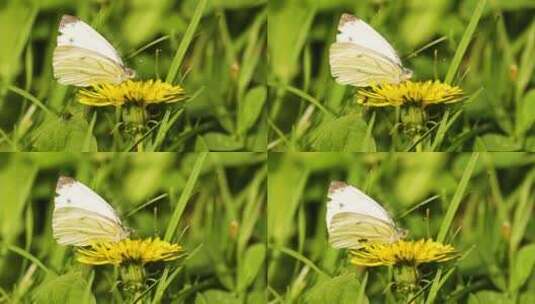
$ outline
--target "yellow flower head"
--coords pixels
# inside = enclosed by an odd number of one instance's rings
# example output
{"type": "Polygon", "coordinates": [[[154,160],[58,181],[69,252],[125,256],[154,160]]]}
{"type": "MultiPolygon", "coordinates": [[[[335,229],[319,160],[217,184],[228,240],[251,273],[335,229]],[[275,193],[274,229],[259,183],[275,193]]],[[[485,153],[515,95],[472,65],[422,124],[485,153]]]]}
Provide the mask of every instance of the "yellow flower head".
{"type": "Polygon", "coordinates": [[[458,255],[454,247],[437,242],[430,239],[426,240],[422,239],[417,241],[408,241],[400,240],[394,243],[389,244],[385,243],[368,243],[361,249],[351,251],[351,263],[356,265],[371,266],[394,265],[409,265],[416,266],[420,264],[434,262],[443,262],[454,258],[458,255]]]}
{"type": "Polygon", "coordinates": [[[170,103],[178,101],[184,98],[184,89],[180,86],[176,86],[158,80],[138,81],[128,80],[117,85],[111,84],[101,84],[93,86],[91,89],[82,89],[78,91],[77,96],[80,103],[92,106],[121,106],[126,103],[136,103],[142,105],[161,103],[170,103]]]}
{"type": "Polygon", "coordinates": [[[446,84],[437,80],[435,81],[417,82],[407,81],[397,84],[387,84],[375,85],[369,88],[359,90],[360,97],[357,101],[362,104],[368,106],[380,107],[389,106],[401,106],[407,104],[412,104],[424,107],[434,104],[443,104],[453,103],[462,100],[464,96],[463,90],[459,87],[446,84]]]}
{"type": "Polygon", "coordinates": [[[167,261],[177,259],[184,250],[180,245],[169,243],[158,238],[154,239],[149,238],[144,240],[137,240],[125,239],[118,242],[97,242],[86,248],[79,248],[77,251],[78,255],[77,260],[82,263],[97,265],[110,264],[119,265],[129,263],[139,264],[143,265],[150,262],[167,261]]]}

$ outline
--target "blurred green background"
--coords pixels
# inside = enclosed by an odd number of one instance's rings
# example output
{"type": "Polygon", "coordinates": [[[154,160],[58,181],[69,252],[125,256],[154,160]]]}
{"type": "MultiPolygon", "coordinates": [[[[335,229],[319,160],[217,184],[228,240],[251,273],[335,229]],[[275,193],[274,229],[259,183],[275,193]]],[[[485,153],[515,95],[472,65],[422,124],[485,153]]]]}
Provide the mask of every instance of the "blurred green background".
{"type": "Polygon", "coordinates": [[[137,71],[138,79],[165,79],[173,59],[182,45],[185,53],[174,82],[184,86],[188,97],[185,102],[152,107],[151,114],[154,121],[161,121],[170,115],[162,125],[171,124],[169,130],[165,130],[165,140],[152,150],[158,151],[231,150],[265,151],[266,131],[263,111],[266,95],[265,80],[266,15],[265,0],[157,0],[153,1],[61,0],[7,0],[0,2],[0,149],[12,151],[123,151],[128,147],[110,134],[114,131],[115,110],[111,107],[95,110],[78,104],[74,98],[75,88],[59,85],[53,77],[51,61],[60,18],[64,14],[75,15],[92,26],[116,47],[127,65],[137,71]],[[185,33],[199,11],[202,17],[192,33],[185,33]],[[39,103],[53,113],[47,116],[39,103]],[[90,125],[97,112],[96,125],[90,125]],[[176,115],[176,121],[169,122],[176,115]]]}
{"type": "MultiPolygon", "coordinates": [[[[268,43],[269,65],[268,81],[271,94],[269,111],[270,125],[268,146],[271,151],[342,151],[365,152],[396,150],[401,151],[408,149],[410,144],[397,144],[391,136],[396,125],[394,109],[367,110],[355,103],[355,87],[337,85],[331,76],[328,63],[328,47],[335,39],[338,20],[342,13],[354,14],[368,23],[389,41],[398,52],[404,65],[414,71],[413,80],[444,80],[456,53],[462,53],[458,68],[453,69],[453,83],[463,88],[468,96],[468,102],[448,107],[451,123],[441,144],[427,150],[440,151],[471,151],[476,150],[499,151],[535,151],[535,96],[533,71],[535,64],[535,2],[531,0],[466,0],[462,1],[440,0],[433,1],[419,0],[395,1],[368,0],[363,1],[343,0],[272,0],[268,6],[268,43]],[[468,47],[463,54],[461,40],[471,21],[476,21],[474,34],[468,36],[468,47]],[[370,124],[373,129],[372,143],[360,140],[367,134],[370,124]],[[483,7],[480,20],[477,10],[478,5],[483,7]],[[453,114],[462,111],[453,121],[453,114]]],[[[444,108],[438,107],[431,113],[433,121],[440,122],[444,108]]]]}
{"type": "MultiPolygon", "coordinates": [[[[51,222],[56,182],[60,175],[72,176],[92,188],[115,208],[126,226],[133,229],[136,238],[163,237],[186,184],[192,177],[195,163],[199,162],[202,154],[144,153],[131,154],[121,153],[2,153],[0,157],[0,179],[1,191],[0,214],[0,303],[82,303],[87,293],[90,304],[94,296],[98,303],[122,303],[116,289],[121,283],[114,280],[112,266],[85,267],[74,260],[73,248],[58,245],[52,237],[51,222]],[[152,204],[138,208],[153,199],[152,204]]],[[[166,303],[261,303],[265,295],[266,277],[264,268],[265,256],[266,215],[265,208],[267,167],[265,163],[266,155],[261,153],[209,153],[206,157],[173,237],[173,241],[183,245],[189,256],[175,262],[168,263],[170,273],[182,267],[169,283],[161,301],[166,303]]],[[[162,265],[152,265],[149,270],[154,280],[160,280],[162,265]]],[[[148,291],[143,303],[155,301],[154,288],[148,291]]]]}
{"type": "MultiPolygon", "coordinates": [[[[272,303],[356,303],[360,287],[366,275],[365,295],[370,303],[394,303],[389,287],[388,267],[366,268],[350,265],[345,250],[336,250],[328,244],[325,220],[327,189],[332,180],[341,180],[358,187],[385,207],[393,216],[396,223],[409,231],[408,239],[436,238],[457,193],[461,200],[444,242],[451,244],[462,253],[461,259],[442,265],[442,274],[452,270],[444,285],[439,288],[435,303],[531,303],[535,300],[535,282],[532,275],[535,262],[535,222],[533,218],[533,207],[535,203],[535,155],[527,153],[483,153],[476,159],[472,171],[469,161],[471,153],[294,153],[269,153],[268,208],[268,244],[271,254],[268,264],[269,297],[272,303]],[[470,178],[465,183],[461,182],[463,174],[470,178]],[[426,204],[418,205],[431,198],[426,204]]],[[[423,270],[424,280],[433,280],[436,266],[431,265],[423,270]]],[[[422,303],[429,293],[429,287],[416,303],[422,303]]]]}

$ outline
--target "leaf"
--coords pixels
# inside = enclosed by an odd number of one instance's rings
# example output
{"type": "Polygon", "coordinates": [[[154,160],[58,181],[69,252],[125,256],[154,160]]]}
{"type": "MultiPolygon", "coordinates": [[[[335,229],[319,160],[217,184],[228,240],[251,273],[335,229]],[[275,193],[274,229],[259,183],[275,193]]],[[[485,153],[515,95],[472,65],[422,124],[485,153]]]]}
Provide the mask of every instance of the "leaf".
{"type": "MultiPolygon", "coordinates": [[[[439,175],[447,161],[447,155],[439,153],[421,153],[417,159],[410,157],[400,157],[399,163],[404,167],[397,175],[393,191],[399,199],[399,203],[408,206],[422,201],[429,196],[431,192],[435,191],[437,186],[436,181],[436,177],[439,175]],[[411,187],[416,184],[419,187],[411,187]]],[[[440,184],[440,189],[444,189],[444,185],[440,184]]]]}
{"type": "Polygon", "coordinates": [[[230,293],[225,291],[219,290],[209,290],[202,293],[198,293],[195,299],[195,304],[209,304],[213,303],[226,304],[240,304],[242,303],[237,297],[230,293]]]}
{"type": "MultiPolygon", "coordinates": [[[[311,304],[321,304],[325,303],[338,304],[355,304],[355,299],[358,299],[361,284],[354,273],[348,273],[343,275],[319,282],[311,289],[306,298],[305,302],[311,304]]],[[[368,299],[365,295],[364,298],[363,303],[369,303],[368,299]]]]}
{"type": "Polygon", "coordinates": [[[58,151],[81,152],[92,152],[97,151],[97,143],[95,138],[92,134],[88,134],[90,127],[81,110],[68,114],[57,116],[47,115],[42,123],[32,134],[31,140],[34,147],[35,151],[58,151]]]}
{"type": "MultiPolygon", "coordinates": [[[[211,12],[215,9],[242,9],[255,6],[266,3],[268,0],[212,0],[207,3],[206,13],[211,12]]],[[[181,13],[185,15],[191,15],[195,7],[199,0],[186,0],[181,2],[181,13]]]]}
{"type": "Polygon", "coordinates": [[[492,151],[496,152],[498,151],[502,152],[507,151],[518,151],[522,147],[511,138],[498,134],[487,134],[477,139],[474,147],[474,151],[492,151]]]}
{"type": "Polygon", "coordinates": [[[437,29],[441,26],[443,21],[442,18],[446,13],[449,5],[448,1],[440,0],[442,1],[434,1],[426,3],[426,5],[421,5],[422,2],[414,1],[408,2],[406,14],[396,31],[396,35],[391,35],[389,40],[401,39],[408,45],[412,47],[418,45],[436,35],[437,29]],[[415,30],[415,24],[418,24],[417,30],[415,30]]]}
{"type": "Polygon", "coordinates": [[[264,244],[255,244],[248,248],[245,254],[242,264],[240,264],[239,275],[237,285],[238,290],[242,291],[246,290],[249,286],[256,278],[258,273],[264,264],[266,249],[264,244]]]}
{"type": "Polygon", "coordinates": [[[246,140],[246,144],[245,151],[264,152],[267,150],[267,141],[268,137],[267,132],[268,131],[267,124],[267,113],[264,113],[262,116],[257,128],[254,133],[248,135],[246,140]]]}
{"type": "Polygon", "coordinates": [[[129,170],[122,175],[122,185],[127,201],[135,203],[140,203],[145,199],[152,196],[162,186],[161,176],[165,176],[173,166],[173,155],[168,153],[144,153],[133,158],[129,161],[129,170]],[[143,183],[138,182],[142,179],[143,183]]]}
{"type": "Polygon", "coordinates": [[[267,227],[268,238],[276,244],[284,244],[292,235],[295,229],[295,222],[294,217],[302,201],[302,198],[308,178],[309,171],[297,161],[291,158],[292,154],[281,153],[280,159],[277,157],[280,153],[272,153],[268,159],[268,166],[270,169],[267,189],[269,202],[267,205],[268,223],[267,227]]]}
{"type": "Polygon", "coordinates": [[[535,136],[531,136],[526,139],[525,144],[524,150],[527,152],[535,152],[535,136]]]}
{"type": "Polygon", "coordinates": [[[258,303],[262,304],[263,303],[267,303],[266,295],[265,294],[265,290],[261,289],[257,289],[247,293],[247,299],[245,303],[258,303]]]}
{"type": "Polygon", "coordinates": [[[121,28],[121,32],[124,38],[128,43],[130,45],[138,45],[142,42],[145,41],[156,34],[160,28],[161,24],[160,20],[164,17],[164,13],[168,12],[169,4],[165,1],[132,1],[130,4],[130,8],[127,14],[123,16],[123,20],[121,28]],[[143,27],[138,27],[137,24],[143,24],[143,27]],[[134,31],[130,30],[132,28],[138,28],[134,31]]]}
{"type": "Polygon", "coordinates": [[[533,270],[535,263],[535,244],[531,244],[521,248],[518,252],[516,256],[515,263],[512,274],[510,290],[513,292],[515,292],[521,288],[526,282],[533,270]]]}
{"type": "Polygon", "coordinates": [[[239,109],[238,118],[238,128],[237,130],[239,134],[245,134],[249,128],[253,126],[257,120],[264,107],[267,95],[267,89],[263,86],[258,86],[248,91],[239,109]]]}
{"type": "Polygon", "coordinates": [[[89,291],[89,287],[86,281],[80,272],[70,272],[45,281],[33,292],[33,300],[35,303],[50,304],[66,304],[70,303],[75,304],[89,304],[96,303],[94,295],[89,291]]]}
{"type": "Polygon", "coordinates": [[[520,295],[518,303],[521,304],[530,304],[535,303],[535,291],[533,290],[529,290],[520,295]]]}
{"type": "Polygon", "coordinates": [[[210,151],[231,151],[243,149],[244,143],[235,137],[227,134],[214,132],[210,132],[203,135],[204,141],[206,145],[210,151]]]}
{"type": "Polygon", "coordinates": [[[375,141],[368,133],[368,126],[359,115],[351,114],[335,119],[324,122],[320,125],[312,136],[312,147],[317,151],[335,151],[358,152],[372,152],[376,150],[375,141]]]}
{"type": "Polygon", "coordinates": [[[37,7],[30,3],[25,3],[17,1],[2,2],[3,3],[0,7],[0,37],[2,37],[2,45],[5,46],[0,48],[0,82],[4,81],[8,84],[17,73],[22,61],[20,57],[29,38],[34,21],[38,11],[37,7]]]}
{"type": "Polygon", "coordinates": [[[519,120],[519,130],[520,134],[524,134],[526,132],[532,127],[535,122],[535,89],[532,89],[525,95],[523,99],[521,104],[521,108],[519,120]]]}
{"type": "Polygon", "coordinates": [[[513,303],[513,301],[509,300],[505,294],[494,291],[488,290],[484,290],[478,292],[474,294],[470,294],[468,300],[468,304],[498,304],[513,303]]]}
{"type": "Polygon", "coordinates": [[[21,153],[16,153],[9,156],[9,162],[2,166],[0,173],[0,184],[2,189],[1,193],[2,197],[0,204],[0,239],[5,243],[9,244],[16,239],[23,225],[22,221],[14,221],[11,219],[20,219],[22,215],[30,194],[38,168],[21,153]]]}
{"type": "Polygon", "coordinates": [[[235,9],[251,7],[253,6],[262,4],[267,2],[267,0],[213,0],[213,5],[214,7],[235,9]]]}
{"type": "Polygon", "coordinates": [[[268,23],[268,54],[274,75],[280,79],[284,83],[288,83],[295,75],[298,70],[299,64],[299,57],[303,47],[309,34],[316,9],[315,8],[316,4],[312,1],[290,0],[274,0],[269,2],[268,9],[269,22],[268,23]]]}

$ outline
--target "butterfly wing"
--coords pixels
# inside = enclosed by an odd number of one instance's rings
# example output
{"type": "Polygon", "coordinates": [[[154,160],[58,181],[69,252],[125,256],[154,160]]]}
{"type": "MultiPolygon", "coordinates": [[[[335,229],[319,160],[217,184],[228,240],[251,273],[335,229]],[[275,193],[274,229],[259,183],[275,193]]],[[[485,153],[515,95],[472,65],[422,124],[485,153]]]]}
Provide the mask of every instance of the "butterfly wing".
{"type": "Polygon", "coordinates": [[[125,238],[127,233],[122,227],[112,220],[98,213],[93,212],[77,208],[66,207],[55,210],[53,217],[53,226],[54,238],[62,245],[85,246],[90,245],[92,241],[109,241],[116,242],[125,238]]]}
{"type": "Polygon", "coordinates": [[[73,16],[67,15],[63,15],[59,27],[59,32],[60,34],[57,39],[57,46],[69,46],[93,51],[94,52],[115,62],[120,65],[124,65],[118,53],[112,45],[101,35],[90,26],[88,24],[73,16]]]}
{"type": "Polygon", "coordinates": [[[86,23],[73,16],[64,15],[61,20],[59,28],[59,35],[57,39],[57,45],[53,55],[53,63],[54,75],[60,83],[78,86],[86,86],[103,83],[108,83],[117,84],[135,76],[135,71],[125,67],[118,53],[108,41],[86,23]],[[76,74],[81,72],[81,76],[76,74]]]}
{"type": "Polygon", "coordinates": [[[336,38],[336,42],[343,43],[350,43],[365,47],[376,53],[380,54],[387,58],[394,63],[401,65],[401,61],[395,50],[387,41],[387,40],[364,21],[350,14],[343,14],[340,19],[338,27],[339,33],[336,38]]]}
{"type": "Polygon", "coordinates": [[[412,72],[401,65],[401,61],[395,50],[382,36],[366,23],[354,16],[347,14],[343,14],[340,20],[338,28],[339,32],[335,43],[331,46],[329,58],[331,69],[331,73],[338,83],[346,85],[347,84],[361,87],[384,83],[398,83],[411,77],[412,72]]]}
{"type": "Polygon", "coordinates": [[[328,196],[326,222],[329,235],[329,241],[334,248],[357,248],[361,247],[361,243],[366,241],[381,242],[393,242],[401,237],[391,217],[385,209],[374,200],[356,188],[339,181],[332,181],[328,191],[328,196]]]}
{"type": "Polygon", "coordinates": [[[123,227],[119,218],[112,207],[96,193],[83,184],[68,177],[60,177],[57,184],[56,190],[55,205],[52,222],[53,234],[58,243],[63,245],[86,246],[92,241],[118,241],[127,237],[128,233],[123,227]]]}
{"type": "Polygon", "coordinates": [[[335,248],[342,248],[357,249],[361,247],[363,243],[370,242],[392,242],[397,240],[398,233],[395,227],[389,223],[383,221],[371,216],[357,213],[344,212],[335,214],[331,220],[329,227],[328,225],[329,243],[335,248]]]}
{"type": "Polygon", "coordinates": [[[330,48],[330,55],[329,57],[332,77],[333,76],[339,84],[347,85],[351,85],[359,87],[364,87],[384,83],[400,83],[403,73],[403,68],[381,55],[365,47],[350,43],[341,42],[343,43],[334,43],[330,48]]]}
{"type": "Polygon", "coordinates": [[[68,85],[83,86],[81,87],[90,86],[95,84],[108,83],[117,84],[122,82],[126,79],[123,70],[123,68],[108,58],[100,55],[90,50],[69,46],[59,46],[54,50],[53,59],[53,64],[54,76],[60,84],[68,85]]]}

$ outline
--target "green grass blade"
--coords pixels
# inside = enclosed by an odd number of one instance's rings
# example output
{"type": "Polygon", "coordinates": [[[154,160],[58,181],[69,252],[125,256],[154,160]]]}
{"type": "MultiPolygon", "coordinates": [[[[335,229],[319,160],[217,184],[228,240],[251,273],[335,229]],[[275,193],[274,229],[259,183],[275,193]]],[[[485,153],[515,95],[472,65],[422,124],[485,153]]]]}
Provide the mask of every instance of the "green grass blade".
{"type": "Polygon", "coordinates": [[[92,141],[93,136],[93,132],[96,121],[97,116],[97,112],[95,111],[92,116],[89,127],[85,136],[83,148],[83,151],[81,152],[91,152],[90,149],[92,141]]]}
{"type": "MultiPolygon", "coordinates": [[[[456,212],[460,204],[468,185],[470,179],[477,163],[479,157],[479,153],[473,153],[464,171],[458,186],[450,203],[441,225],[438,235],[436,239],[439,242],[443,242],[452,223],[456,212]]],[[[425,303],[429,304],[434,302],[438,294],[439,289],[445,282],[446,278],[442,279],[442,268],[439,268],[435,276],[428,296],[425,303]]],[[[446,275],[449,276],[450,272],[446,275]]]]}
{"type": "Polygon", "coordinates": [[[452,83],[454,77],[457,72],[461,62],[471,40],[480,19],[484,10],[487,0],[480,0],[472,16],[454,55],[452,62],[450,65],[444,83],[452,83]]]}
{"type": "MultiPolygon", "coordinates": [[[[184,266],[179,266],[172,271],[169,276],[170,268],[168,265],[164,270],[158,282],[156,289],[155,294],[151,302],[152,304],[161,303],[161,299],[162,299],[164,295],[164,291],[166,290],[169,285],[180,272],[184,266]]],[[[191,258],[196,255],[199,250],[201,249],[201,245],[191,251],[182,263],[185,264],[187,260],[191,258]]]]}
{"type": "Polygon", "coordinates": [[[368,272],[365,272],[364,277],[361,281],[360,287],[358,295],[357,302],[355,303],[361,304],[368,303],[364,301],[364,299],[366,294],[365,293],[366,288],[368,279],[368,272]]]}
{"type": "Polygon", "coordinates": [[[201,152],[203,153],[198,153],[198,155],[190,175],[175,207],[165,234],[164,239],[166,241],[171,241],[175,233],[182,214],[185,208],[187,203],[191,196],[194,187],[196,183],[201,171],[205,160],[208,154],[207,152],[201,152]]]}
{"type": "Polygon", "coordinates": [[[189,24],[178,48],[173,59],[169,70],[166,79],[166,83],[173,83],[176,78],[179,68],[184,58],[186,52],[193,38],[195,32],[202,16],[207,2],[207,0],[200,0],[198,3],[192,18],[189,24]]]}
{"type": "MultiPolygon", "coordinates": [[[[176,231],[180,218],[193,191],[194,186],[202,169],[205,160],[209,152],[199,152],[191,173],[175,207],[165,234],[164,240],[170,242],[176,231]]],[[[158,303],[168,285],[178,272],[176,271],[172,273],[170,278],[168,280],[169,272],[169,268],[166,266],[161,276],[157,287],[155,296],[152,303],[158,303]]]]}
{"type": "Polygon", "coordinates": [[[322,270],[313,262],[309,259],[298,252],[295,251],[289,248],[272,244],[268,247],[270,247],[274,250],[279,251],[288,255],[308,266],[319,274],[326,277],[330,277],[329,275],[322,270]]]}
{"type": "Polygon", "coordinates": [[[513,222],[511,230],[511,235],[509,247],[509,251],[510,257],[516,252],[522,241],[526,232],[529,222],[533,220],[533,216],[532,211],[535,203],[532,196],[530,196],[533,191],[533,185],[535,178],[535,171],[532,171],[525,180],[521,187],[517,205],[514,211],[513,222]]]}
{"type": "Polygon", "coordinates": [[[464,171],[461,179],[458,186],[450,203],[447,211],[441,224],[439,232],[436,239],[439,242],[443,242],[451,225],[453,221],[455,214],[459,207],[466,190],[468,186],[469,181],[479,158],[479,153],[473,153],[464,171]]]}
{"type": "Polygon", "coordinates": [[[173,114],[171,118],[171,113],[170,111],[166,111],[162,120],[160,127],[157,132],[155,140],[151,148],[152,151],[156,151],[159,150],[165,139],[168,132],[174,124],[179,117],[181,116],[184,111],[184,109],[180,109],[174,113],[173,114]]]}
{"type": "Polygon", "coordinates": [[[32,95],[24,90],[14,86],[9,86],[8,89],[13,92],[29,100],[38,107],[42,109],[45,112],[50,115],[57,116],[57,115],[46,107],[42,102],[32,95]]]}
{"type": "Polygon", "coordinates": [[[40,260],[25,250],[16,246],[12,245],[8,245],[7,248],[8,250],[12,251],[29,260],[35,264],[37,266],[47,273],[51,273],[54,271],[52,271],[45,266],[40,260]]]}
{"type": "Polygon", "coordinates": [[[141,53],[147,49],[159,43],[167,40],[171,38],[171,36],[169,35],[165,35],[150,42],[135,50],[130,54],[125,58],[129,59],[141,53]]]}
{"type": "Polygon", "coordinates": [[[442,268],[439,268],[439,269],[436,274],[434,279],[433,279],[431,288],[429,292],[429,295],[426,300],[425,304],[429,304],[434,303],[440,289],[451,275],[456,268],[453,268],[449,269],[447,273],[442,278],[442,268]]]}
{"type": "Polygon", "coordinates": [[[319,100],[316,99],[305,92],[301,90],[291,86],[284,86],[285,90],[309,102],[315,106],[328,116],[330,118],[335,118],[336,115],[322,105],[319,100]]]}

